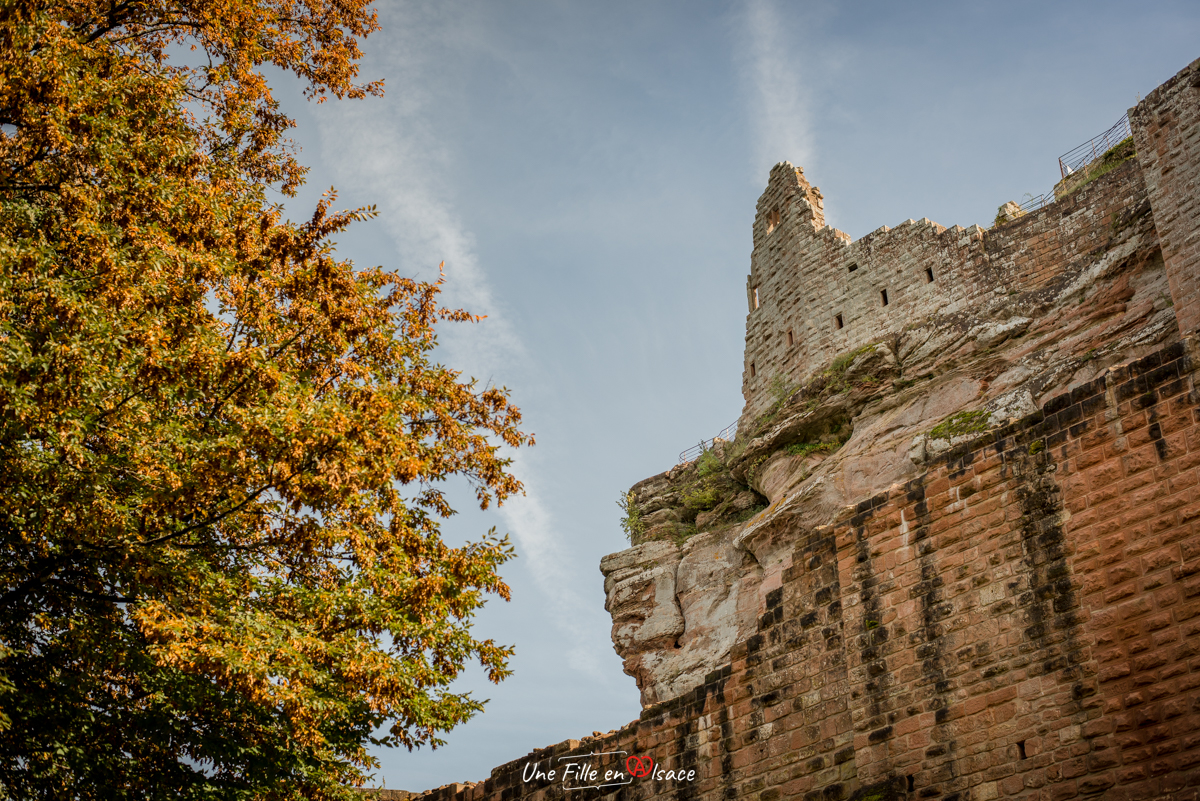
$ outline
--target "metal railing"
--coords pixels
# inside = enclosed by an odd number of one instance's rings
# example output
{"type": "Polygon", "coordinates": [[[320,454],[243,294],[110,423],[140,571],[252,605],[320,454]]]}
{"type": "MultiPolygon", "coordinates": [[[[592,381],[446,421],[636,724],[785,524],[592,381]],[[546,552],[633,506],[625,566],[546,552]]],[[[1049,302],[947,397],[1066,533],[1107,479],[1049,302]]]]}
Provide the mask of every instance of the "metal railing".
{"type": "Polygon", "coordinates": [[[737,426],[736,421],[725,428],[711,439],[703,441],[696,445],[680,453],[677,464],[681,464],[692,461],[698,457],[704,452],[711,449],[718,440],[730,441],[736,436],[737,426]]]}
{"type": "Polygon", "coordinates": [[[1018,205],[1021,213],[1026,213],[1037,210],[1055,201],[1055,196],[1053,190],[1032,197],[1018,205]]]}
{"type": "MultiPolygon", "coordinates": [[[[1058,158],[1060,169],[1060,179],[1065,178],[1099,159],[1109,150],[1132,135],[1127,112],[1113,126],[1103,133],[1072,149],[1058,158]]],[[[1030,197],[1018,205],[1022,214],[1043,208],[1057,199],[1052,187],[1049,191],[1030,197]]]]}
{"type": "Polygon", "coordinates": [[[1059,157],[1060,174],[1063,178],[1098,159],[1107,151],[1132,135],[1127,112],[1108,130],[1059,157]]]}

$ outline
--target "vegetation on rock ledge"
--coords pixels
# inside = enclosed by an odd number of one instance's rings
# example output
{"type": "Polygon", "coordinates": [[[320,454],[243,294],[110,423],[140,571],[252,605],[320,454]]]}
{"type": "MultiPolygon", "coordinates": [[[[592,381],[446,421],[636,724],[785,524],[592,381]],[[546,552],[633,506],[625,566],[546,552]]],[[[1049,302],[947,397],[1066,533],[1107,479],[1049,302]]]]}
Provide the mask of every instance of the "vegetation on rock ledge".
{"type": "Polygon", "coordinates": [[[642,513],[634,492],[630,490],[620,495],[617,503],[623,514],[621,521],[621,526],[630,544],[637,544],[645,534],[645,525],[642,520],[642,513]]]}
{"type": "Polygon", "coordinates": [[[1073,193],[1119,167],[1127,161],[1136,158],[1135,144],[1132,137],[1128,137],[1107,150],[1097,159],[1083,167],[1079,171],[1064,177],[1054,189],[1055,199],[1061,199],[1073,193]]]}

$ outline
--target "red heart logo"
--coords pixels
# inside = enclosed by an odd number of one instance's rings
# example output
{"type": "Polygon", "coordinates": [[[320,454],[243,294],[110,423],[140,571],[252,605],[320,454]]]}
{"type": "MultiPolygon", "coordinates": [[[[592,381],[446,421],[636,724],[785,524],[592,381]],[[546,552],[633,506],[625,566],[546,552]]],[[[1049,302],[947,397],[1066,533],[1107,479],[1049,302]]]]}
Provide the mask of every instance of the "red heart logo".
{"type": "Polygon", "coordinates": [[[639,756],[631,756],[626,759],[626,767],[631,776],[641,778],[649,776],[653,770],[654,764],[653,760],[649,755],[639,756]]]}

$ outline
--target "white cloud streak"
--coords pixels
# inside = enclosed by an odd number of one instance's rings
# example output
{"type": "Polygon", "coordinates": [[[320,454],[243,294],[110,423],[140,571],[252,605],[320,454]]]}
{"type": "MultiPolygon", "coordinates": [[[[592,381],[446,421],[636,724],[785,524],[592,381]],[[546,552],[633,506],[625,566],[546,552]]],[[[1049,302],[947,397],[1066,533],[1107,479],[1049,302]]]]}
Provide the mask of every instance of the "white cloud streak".
{"type": "MultiPolygon", "coordinates": [[[[438,131],[440,102],[456,93],[452,61],[460,48],[491,48],[485,37],[471,27],[470,16],[422,3],[388,6],[387,13],[405,19],[405,24],[391,25],[393,50],[379,60],[389,85],[385,101],[326,104],[316,109],[324,160],[343,182],[378,205],[381,221],[395,244],[401,265],[416,265],[423,280],[436,277],[436,265],[444,259],[447,279],[442,296],[444,305],[488,316],[478,325],[444,325],[439,331],[439,350],[445,362],[469,375],[527,387],[540,383],[540,376],[520,336],[494,294],[470,231],[456,212],[447,187],[453,154],[438,131]]],[[[548,601],[544,605],[564,635],[568,664],[594,680],[609,682],[598,670],[597,652],[609,646],[581,637],[572,623],[597,612],[578,592],[580,569],[564,551],[551,514],[539,492],[540,481],[532,459],[524,452],[508,452],[515,473],[525,484],[525,495],[508,500],[499,511],[538,590],[548,601]]]]}
{"type": "Polygon", "coordinates": [[[746,0],[742,20],[742,34],[737,41],[743,76],[751,90],[752,104],[750,110],[756,134],[756,145],[753,165],[755,181],[761,181],[774,164],[786,160],[807,169],[815,165],[808,111],[812,94],[799,67],[803,45],[790,37],[773,0],[746,0]]]}

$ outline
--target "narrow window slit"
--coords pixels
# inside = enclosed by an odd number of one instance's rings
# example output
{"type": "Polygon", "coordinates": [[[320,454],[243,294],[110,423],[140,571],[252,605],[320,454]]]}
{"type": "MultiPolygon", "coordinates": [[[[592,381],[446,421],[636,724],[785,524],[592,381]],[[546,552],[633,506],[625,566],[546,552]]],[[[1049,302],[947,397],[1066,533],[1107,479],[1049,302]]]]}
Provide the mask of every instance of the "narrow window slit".
{"type": "Polygon", "coordinates": [[[756,376],[756,366],[754,362],[751,362],[750,367],[750,374],[752,378],[756,376]]]}
{"type": "Polygon", "coordinates": [[[926,267],[925,272],[927,283],[932,283],[934,280],[934,276],[933,271],[931,267],[926,267]]]}
{"type": "Polygon", "coordinates": [[[787,342],[789,347],[792,347],[794,344],[794,339],[793,332],[790,328],[787,332],[787,342]]]}
{"type": "Polygon", "coordinates": [[[1025,745],[1025,741],[1017,741],[1017,747],[1019,755],[1019,758],[1023,760],[1027,758],[1025,745]]]}
{"type": "Polygon", "coordinates": [[[760,308],[759,288],[755,287],[753,291],[753,297],[754,309],[760,308]]]}
{"type": "Polygon", "coordinates": [[[888,293],[886,289],[882,289],[880,292],[882,304],[883,306],[887,306],[889,303],[888,293]]]}
{"type": "Polygon", "coordinates": [[[910,774],[906,777],[907,787],[907,791],[910,792],[914,791],[915,787],[915,781],[914,776],[910,774]]]}
{"type": "Polygon", "coordinates": [[[848,267],[848,272],[852,273],[856,271],[858,267],[857,263],[851,263],[848,267]]]}
{"type": "Polygon", "coordinates": [[[835,323],[837,329],[842,329],[844,326],[843,317],[840,313],[835,315],[835,323]]]}

